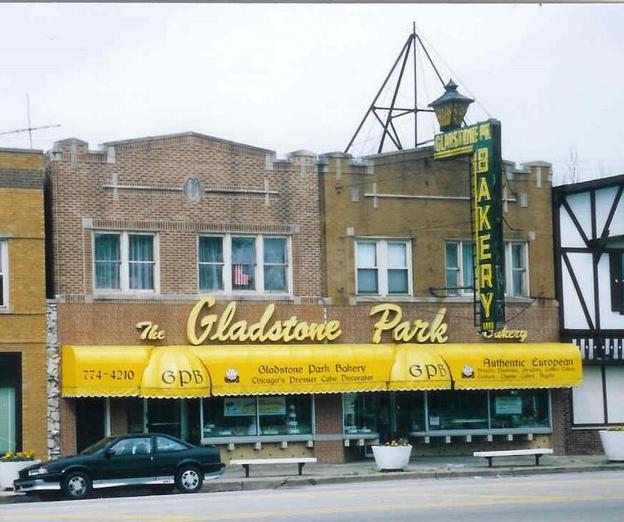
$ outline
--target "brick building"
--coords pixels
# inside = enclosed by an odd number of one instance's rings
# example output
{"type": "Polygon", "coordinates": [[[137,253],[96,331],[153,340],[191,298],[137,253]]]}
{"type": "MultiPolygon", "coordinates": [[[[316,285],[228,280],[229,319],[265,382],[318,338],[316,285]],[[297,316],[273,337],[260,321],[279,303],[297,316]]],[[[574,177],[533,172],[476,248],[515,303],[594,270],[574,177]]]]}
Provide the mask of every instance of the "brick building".
{"type": "Polygon", "coordinates": [[[49,293],[56,301],[51,331],[58,334],[51,347],[61,352],[61,401],[49,408],[61,417],[60,451],[69,453],[108,433],[165,431],[194,442],[221,445],[224,460],[249,455],[313,455],[329,463],[362,456],[373,442],[409,436],[417,453],[447,452],[462,453],[482,445],[518,443],[521,439],[563,447],[556,441],[558,392],[523,390],[517,388],[556,387],[577,380],[580,363],[557,343],[557,315],[553,289],[549,165],[538,163],[520,171],[507,164],[505,206],[509,264],[508,334],[530,341],[522,346],[487,342],[477,336],[474,329],[467,163],[460,161],[433,162],[430,149],[380,155],[359,162],[341,154],[317,155],[300,150],[279,162],[271,151],[192,133],[106,143],[100,151],[90,151],[86,143],[75,139],[59,142],[49,156],[47,173],[50,261],[49,293]],[[558,372],[488,372],[492,380],[505,374],[504,392],[490,391],[502,386],[459,376],[482,355],[503,365],[569,360],[571,377],[558,372]],[[408,323],[389,325],[401,312],[408,323]],[[442,411],[446,400],[456,411],[442,411]],[[480,390],[456,392],[461,386],[480,390]]]}
{"type": "MultiPolygon", "coordinates": [[[[558,312],[554,283],[550,164],[536,161],[518,168],[511,162],[504,162],[502,191],[506,279],[506,329],[521,332],[527,337],[506,340],[521,344],[497,344],[501,340],[480,338],[474,323],[473,241],[471,227],[469,159],[434,160],[432,147],[374,155],[361,160],[339,152],[321,155],[325,274],[324,291],[333,305],[362,321],[374,303],[389,302],[401,306],[403,320],[418,318],[429,320],[444,308],[449,341],[465,354],[482,349],[492,350],[491,355],[526,351],[530,345],[545,356],[559,345],[558,312]]],[[[393,437],[408,436],[419,453],[467,453],[475,449],[533,445],[554,447],[557,453],[565,453],[565,426],[569,399],[568,388],[546,383],[530,383],[515,382],[483,383],[467,391],[438,391],[421,384],[395,393],[360,394],[350,398],[350,407],[363,415],[386,410],[387,426],[375,432],[389,431],[393,437]]],[[[386,332],[381,342],[397,342],[386,332]]],[[[566,353],[572,353],[578,365],[577,355],[568,345],[566,353]]],[[[458,379],[452,387],[459,389],[458,379]]]]}
{"type": "Polygon", "coordinates": [[[46,350],[46,316],[44,250],[43,173],[43,155],[41,151],[0,148],[0,451],[34,451],[39,459],[48,456],[46,412],[47,397],[46,350]]]}

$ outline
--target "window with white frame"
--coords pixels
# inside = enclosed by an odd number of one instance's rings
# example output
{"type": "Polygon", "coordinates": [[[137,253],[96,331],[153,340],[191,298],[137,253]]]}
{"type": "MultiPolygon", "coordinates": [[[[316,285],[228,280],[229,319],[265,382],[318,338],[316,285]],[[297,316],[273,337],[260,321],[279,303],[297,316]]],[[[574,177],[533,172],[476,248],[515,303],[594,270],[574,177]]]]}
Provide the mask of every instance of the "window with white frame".
{"type": "Polygon", "coordinates": [[[96,291],[154,292],[157,288],[157,281],[158,275],[156,257],[156,236],[152,234],[127,232],[95,232],[94,237],[94,284],[96,291]]]}
{"type": "Polygon", "coordinates": [[[0,241],[0,309],[8,307],[8,258],[7,241],[0,241]]]}
{"type": "Polygon", "coordinates": [[[474,290],[473,242],[469,241],[447,241],[445,244],[445,259],[446,281],[447,295],[451,296],[472,294],[474,290]]]}
{"type": "Polygon", "coordinates": [[[526,242],[507,242],[506,247],[507,282],[506,289],[507,296],[528,296],[528,250],[526,242]]]}
{"type": "MultiPolygon", "coordinates": [[[[472,294],[474,285],[473,245],[472,241],[446,241],[445,246],[445,261],[447,296],[472,294]]],[[[506,296],[528,296],[528,247],[526,242],[515,242],[505,242],[506,292],[506,296]]]]}
{"type": "Polygon", "coordinates": [[[289,245],[287,237],[233,235],[228,234],[221,236],[200,236],[198,240],[198,285],[200,291],[220,291],[233,292],[241,291],[289,293],[289,245]]]}
{"type": "Polygon", "coordinates": [[[356,279],[357,293],[363,295],[367,294],[384,296],[391,295],[411,295],[411,250],[409,241],[401,240],[357,240],[356,245],[356,279]]]}

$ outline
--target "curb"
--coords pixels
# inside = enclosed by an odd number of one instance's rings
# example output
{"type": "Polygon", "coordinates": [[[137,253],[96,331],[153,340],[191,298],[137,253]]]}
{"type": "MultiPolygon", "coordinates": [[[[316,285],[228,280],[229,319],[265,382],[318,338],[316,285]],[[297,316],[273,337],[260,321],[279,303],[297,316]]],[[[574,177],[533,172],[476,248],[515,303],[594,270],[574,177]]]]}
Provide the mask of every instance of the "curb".
{"type": "Polygon", "coordinates": [[[417,472],[413,471],[383,472],[365,475],[313,476],[300,476],[273,478],[269,479],[265,478],[230,480],[218,482],[214,481],[204,485],[202,489],[203,492],[219,492],[270,489],[293,488],[306,486],[327,485],[343,483],[362,483],[395,480],[436,479],[475,478],[517,477],[535,475],[614,471],[624,471],[624,464],[605,464],[590,467],[584,466],[567,466],[547,467],[489,468],[454,471],[437,471],[417,472]]]}
{"type": "MultiPolygon", "coordinates": [[[[264,477],[216,480],[204,483],[201,493],[246,491],[271,489],[294,488],[309,486],[375,482],[381,481],[430,479],[443,480],[466,478],[490,478],[517,477],[537,475],[615,471],[624,471],[624,464],[604,464],[593,466],[557,466],[543,467],[539,466],[525,467],[474,468],[466,470],[448,471],[410,471],[380,472],[359,475],[313,476],[272,477],[268,478],[264,477]]],[[[40,501],[38,497],[6,491],[0,493],[0,504],[27,503],[40,501]]],[[[136,487],[136,491],[143,495],[152,491],[136,487]]]]}

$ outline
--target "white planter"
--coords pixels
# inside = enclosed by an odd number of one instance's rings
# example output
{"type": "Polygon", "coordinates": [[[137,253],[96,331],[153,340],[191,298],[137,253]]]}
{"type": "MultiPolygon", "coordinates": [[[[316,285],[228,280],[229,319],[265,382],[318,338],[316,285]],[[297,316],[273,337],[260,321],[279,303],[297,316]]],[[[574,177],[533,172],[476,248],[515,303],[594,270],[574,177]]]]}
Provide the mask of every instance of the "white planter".
{"type": "Polygon", "coordinates": [[[411,454],[412,446],[372,446],[373,453],[375,460],[377,470],[405,470],[409,463],[409,459],[411,454]]]}
{"type": "Polygon", "coordinates": [[[601,430],[599,432],[603,448],[608,461],[624,461],[624,431],[617,431],[601,430]]]}
{"type": "Polygon", "coordinates": [[[0,462],[0,490],[11,489],[13,488],[13,481],[17,479],[19,474],[19,471],[27,467],[40,462],[40,460],[30,460],[28,461],[4,462],[0,462]]]}

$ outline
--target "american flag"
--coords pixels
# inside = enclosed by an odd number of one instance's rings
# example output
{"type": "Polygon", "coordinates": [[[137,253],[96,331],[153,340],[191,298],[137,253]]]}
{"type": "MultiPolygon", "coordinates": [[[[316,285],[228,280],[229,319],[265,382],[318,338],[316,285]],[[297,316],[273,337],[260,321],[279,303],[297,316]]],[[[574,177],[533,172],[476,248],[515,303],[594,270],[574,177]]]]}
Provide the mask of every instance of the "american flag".
{"type": "Polygon", "coordinates": [[[250,280],[250,276],[244,273],[243,266],[238,264],[233,266],[233,284],[237,286],[244,286],[248,285],[250,280]]]}

